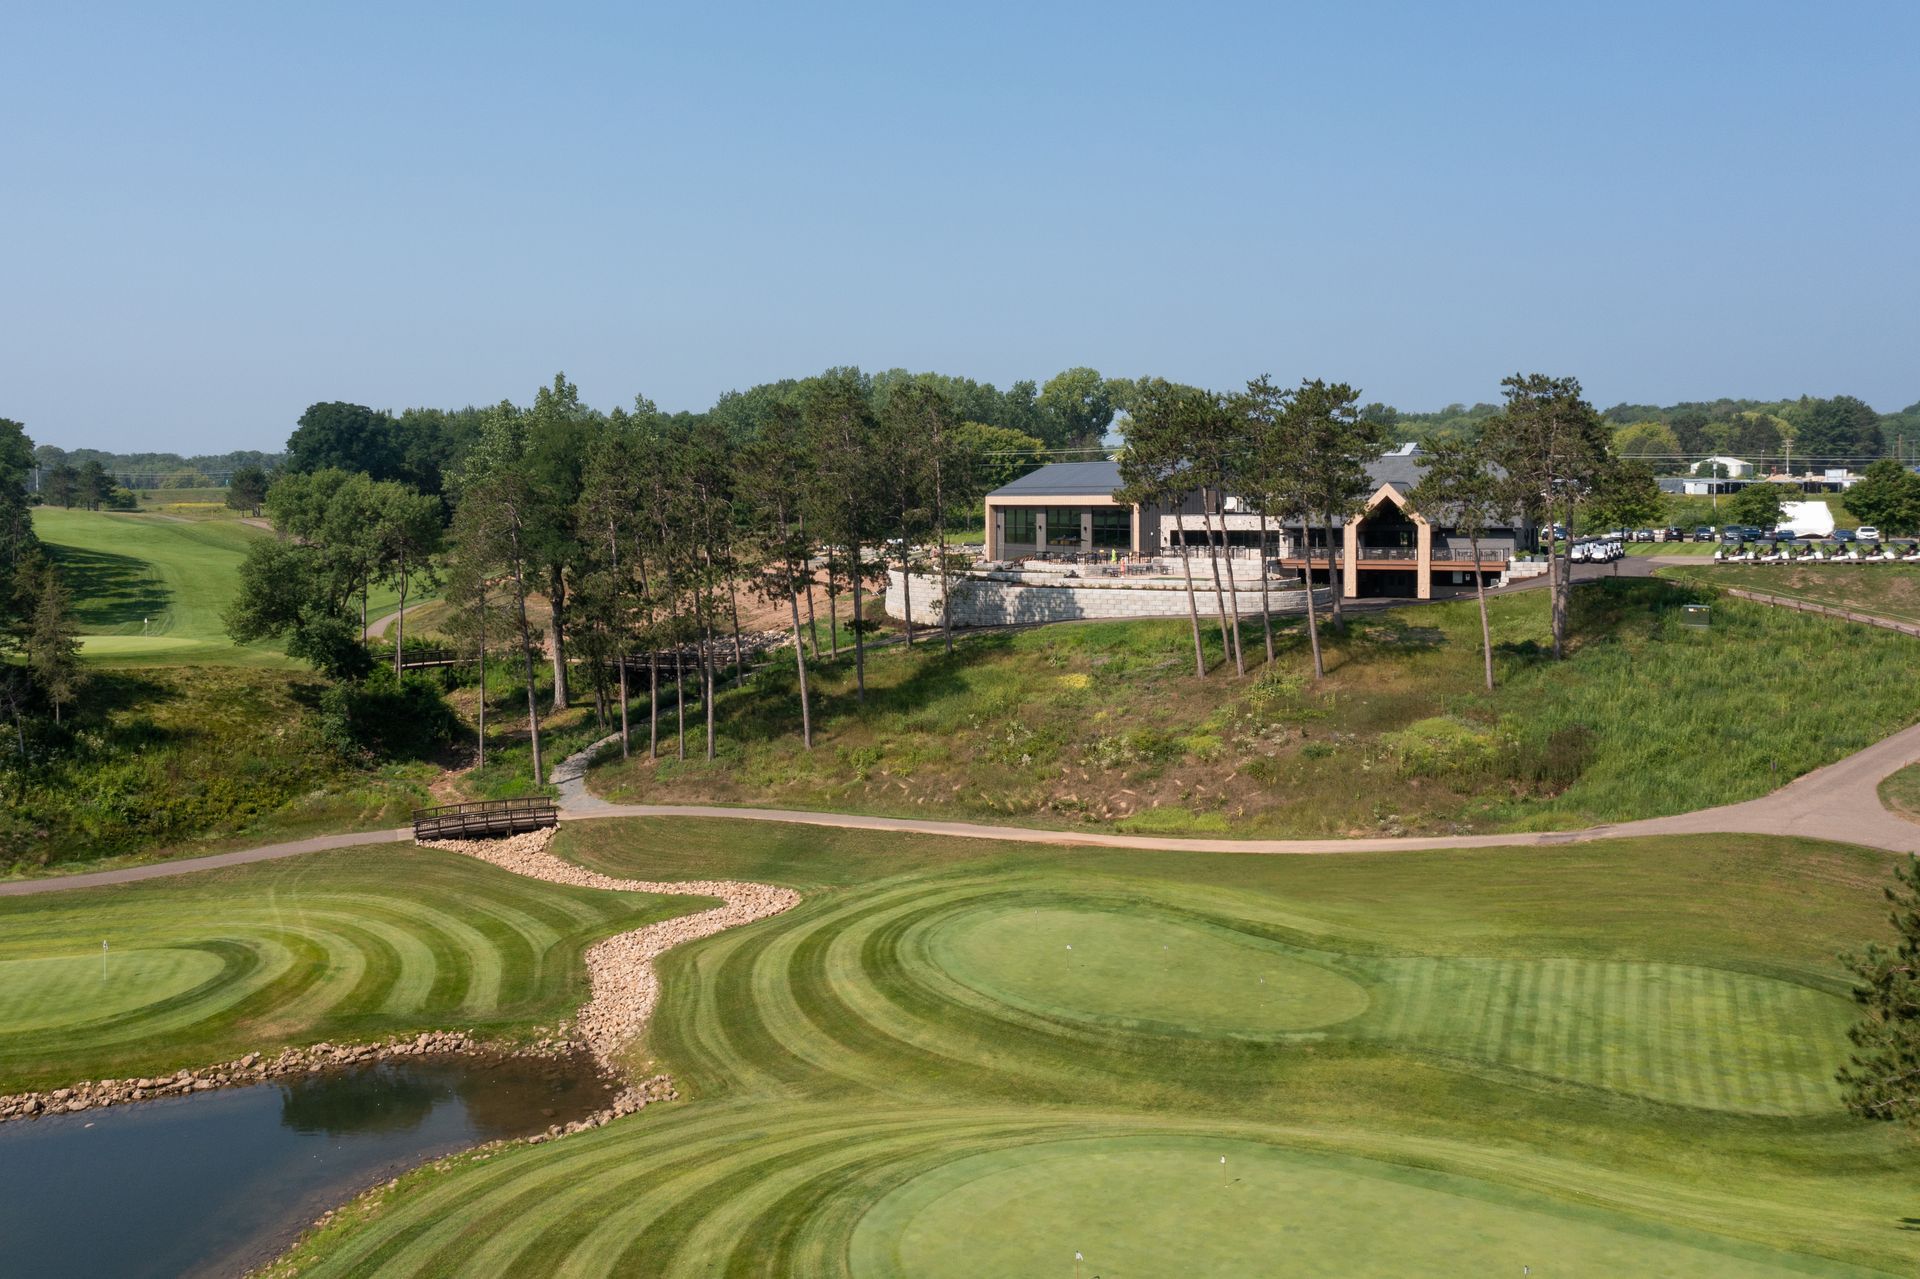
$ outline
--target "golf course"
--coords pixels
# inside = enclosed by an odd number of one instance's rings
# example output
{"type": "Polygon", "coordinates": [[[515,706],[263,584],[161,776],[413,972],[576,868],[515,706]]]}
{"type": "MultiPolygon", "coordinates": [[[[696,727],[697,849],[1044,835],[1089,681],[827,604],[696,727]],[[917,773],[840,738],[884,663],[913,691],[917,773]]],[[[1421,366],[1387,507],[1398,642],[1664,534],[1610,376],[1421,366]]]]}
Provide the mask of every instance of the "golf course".
{"type": "MultiPolygon", "coordinates": [[[[275,645],[236,645],[225,633],[223,613],[239,591],[238,569],[251,542],[274,534],[237,519],[185,519],[170,515],[76,510],[42,506],[34,510],[34,530],[62,570],[73,600],[84,658],[97,663],[134,667],[220,664],[283,667],[292,665],[275,645]]],[[[390,611],[398,598],[382,588],[368,597],[371,617],[390,611]]]]}
{"type": "Polygon", "coordinates": [[[1637,840],[1574,848],[1280,857],[1042,849],[983,841],[707,821],[627,820],[569,824],[555,849],[594,871],[667,880],[717,875],[789,885],[805,898],[795,911],[670,951],[660,965],[665,995],[632,1067],[672,1073],[683,1101],[561,1142],[456,1155],[361,1198],[269,1271],[317,1275],[1070,1274],[1079,1251],[1085,1275],[1273,1274],[1389,1276],[1521,1272],[1558,1275],[1853,1275],[1910,1273],[1920,1246],[1903,1228],[1920,1157],[1899,1133],[1847,1117],[1831,1080],[1852,1014],[1835,952],[1874,932],[1889,855],[1816,842],[1748,837],[1637,840]]]}
{"type": "Polygon", "coordinates": [[[97,512],[41,507],[35,511],[35,530],[67,577],[86,659],[120,665],[232,664],[286,666],[286,657],[268,646],[238,646],[225,636],[221,615],[238,589],[237,571],[249,542],[272,534],[235,520],[186,521],[152,514],[97,512]]]}

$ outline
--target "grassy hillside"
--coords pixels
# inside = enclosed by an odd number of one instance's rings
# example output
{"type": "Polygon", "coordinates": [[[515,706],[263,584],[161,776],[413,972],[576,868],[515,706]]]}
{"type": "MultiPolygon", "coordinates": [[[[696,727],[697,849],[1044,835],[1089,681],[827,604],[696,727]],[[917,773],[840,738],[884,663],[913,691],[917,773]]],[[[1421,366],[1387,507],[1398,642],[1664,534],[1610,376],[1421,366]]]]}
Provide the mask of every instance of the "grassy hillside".
{"type": "MultiPolygon", "coordinates": [[[[250,542],[273,534],[237,520],[192,520],[159,514],[93,512],[42,507],[34,509],[34,529],[63,569],[83,637],[83,653],[91,661],[119,666],[224,665],[289,666],[280,649],[270,644],[238,646],[225,636],[222,614],[238,590],[238,569],[250,542]]],[[[397,602],[395,593],[379,587],[370,595],[369,616],[391,611],[397,602]]]]}
{"type": "MultiPolygon", "coordinates": [[[[718,760],[708,765],[696,735],[685,760],[609,762],[593,772],[593,786],[607,797],[644,802],[706,801],[1089,826],[1141,832],[1327,835],[1568,827],[1682,811],[1756,796],[1920,719],[1909,638],[1732,600],[1721,601],[1709,633],[1680,626],[1680,606],[1694,597],[1676,584],[1618,579],[1577,590],[1574,652],[1566,663],[1548,661],[1544,592],[1505,597],[1493,605],[1499,688],[1489,696],[1480,685],[1477,615],[1470,601],[1359,616],[1328,648],[1329,679],[1313,683],[1300,625],[1284,628],[1278,663],[1241,681],[1219,663],[1215,628],[1212,675],[1194,679],[1184,622],[1099,623],[966,637],[950,660],[933,644],[872,654],[865,706],[856,703],[848,659],[816,666],[815,750],[801,749],[791,672],[781,667],[718,700],[718,760]]],[[[1245,644],[1256,665],[1261,646],[1256,623],[1245,644]]]]}
{"type": "Polygon", "coordinates": [[[65,748],[47,755],[24,777],[7,780],[6,804],[0,807],[0,874],[133,854],[204,851],[235,842],[261,842],[330,830],[390,828],[404,823],[410,807],[423,801],[437,767],[425,762],[370,764],[344,755],[324,738],[319,679],[289,671],[213,666],[97,671],[66,728],[71,735],[65,748]]]}
{"type": "Polygon", "coordinates": [[[569,1015],[587,993],[581,951],[597,938],[705,905],[704,899],[672,899],[574,889],[528,880],[451,853],[394,845],[239,867],[170,880],[36,898],[0,898],[0,1093],[100,1077],[159,1073],[289,1044],[344,1037],[367,1038],[452,1026],[503,1034],[569,1015]]]}
{"type": "Polygon", "coordinates": [[[278,1270],[323,1276],[704,1274],[857,1276],[1069,1273],[1078,1249],[1087,1275],[1267,1275],[1284,1254],[1288,1272],[1353,1276],[1484,1274],[1760,1276],[1912,1273],[1920,1237],[1904,1227],[1920,1156],[1898,1132],[1845,1117],[1830,1084],[1850,1014],[1833,952],[1881,932],[1877,894],[1892,857],[1805,841],[1705,838],[1543,850],[1283,858],[1022,849],[971,841],[708,822],[570,825],[560,846],[584,863],[622,876],[747,876],[794,884],[808,895],[797,911],[669,954],[657,1027],[636,1064],[672,1071],[686,1100],[553,1145],[492,1152],[412,1175],[345,1212],[278,1270]]]}
{"type": "Polygon", "coordinates": [[[1708,586],[1732,586],[1902,620],[1920,622],[1920,564],[1890,563],[1827,563],[1811,564],[1729,564],[1656,570],[1663,575],[1708,586]]]}

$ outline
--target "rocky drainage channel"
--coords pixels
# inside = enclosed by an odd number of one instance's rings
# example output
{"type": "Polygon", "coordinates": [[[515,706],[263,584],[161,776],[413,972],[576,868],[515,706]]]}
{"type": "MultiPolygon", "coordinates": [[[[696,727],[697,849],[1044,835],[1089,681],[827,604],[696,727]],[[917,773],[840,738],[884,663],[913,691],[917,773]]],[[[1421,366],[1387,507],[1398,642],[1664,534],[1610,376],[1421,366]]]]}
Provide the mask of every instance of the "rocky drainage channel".
{"type": "Polygon", "coordinates": [[[617,1063],[617,1051],[643,1029],[658,1001],[659,985],[651,962],[672,947],[784,912],[800,902],[798,893],[774,886],[734,881],[656,882],[617,879],[564,862],[546,851],[555,832],[552,828],[500,840],[420,841],[424,846],[466,854],[517,874],[545,881],[606,890],[719,898],[722,906],[654,924],[601,941],[586,951],[591,993],[571,1027],[528,1046],[491,1044],[459,1031],[433,1032],[362,1045],[319,1044],[284,1050],[270,1058],[256,1052],[226,1063],[159,1076],[82,1082],[64,1088],[0,1096],[0,1123],[258,1083],[276,1078],[394,1058],[462,1056],[496,1060],[511,1056],[557,1058],[584,1050],[617,1091],[607,1107],[583,1119],[520,1139],[532,1144],[595,1127],[676,1095],[668,1075],[631,1081],[617,1063]]]}

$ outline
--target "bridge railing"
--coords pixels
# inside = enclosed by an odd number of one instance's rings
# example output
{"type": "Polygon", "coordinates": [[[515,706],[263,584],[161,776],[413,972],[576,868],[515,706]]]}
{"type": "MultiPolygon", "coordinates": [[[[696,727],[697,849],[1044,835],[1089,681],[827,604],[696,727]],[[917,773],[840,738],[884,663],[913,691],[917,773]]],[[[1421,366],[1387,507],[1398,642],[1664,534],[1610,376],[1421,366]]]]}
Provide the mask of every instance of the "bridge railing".
{"type": "Polygon", "coordinates": [[[412,813],[415,839],[459,839],[500,837],[524,833],[557,825],[559,814],[556,802],[544,795],[497,800],[471,801],[417,809],[412,813]]]}

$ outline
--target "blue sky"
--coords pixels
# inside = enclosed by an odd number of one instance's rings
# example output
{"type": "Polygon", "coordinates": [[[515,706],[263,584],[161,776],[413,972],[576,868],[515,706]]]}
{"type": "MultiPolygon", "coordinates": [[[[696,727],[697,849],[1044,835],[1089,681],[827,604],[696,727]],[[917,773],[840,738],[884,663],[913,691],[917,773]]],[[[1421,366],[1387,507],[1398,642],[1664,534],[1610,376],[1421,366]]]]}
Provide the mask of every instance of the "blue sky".
{"type": "Polygon", "coordinates": [[[53,5],[0,0],[0,409],[41,441],[122,449],[278,447],[306,403],[339,398],[385,407],[523,399],[562,368],[602,407],[645,393],[669,408],[703,408],[722,390],[841,364],[940,370],[1004,384],[1079,364],[1227,387],[1257,373],[1342,378],[1407,409],[1496,398],[1499,377],[1520,369],[1579,375],[1597,402],[1855,393],[1886,411],[1920,399],[1920,7],[1909,3],[1123,4],[525,6],[53,5]]]}

